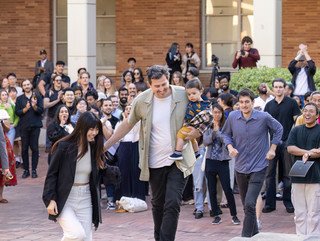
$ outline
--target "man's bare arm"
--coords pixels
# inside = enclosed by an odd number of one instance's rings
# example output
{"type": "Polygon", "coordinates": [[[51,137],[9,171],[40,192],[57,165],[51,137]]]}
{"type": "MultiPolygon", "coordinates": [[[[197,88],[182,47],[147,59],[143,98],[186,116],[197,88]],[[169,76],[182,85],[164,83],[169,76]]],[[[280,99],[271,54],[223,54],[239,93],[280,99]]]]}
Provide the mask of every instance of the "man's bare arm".
{"type": "Polygon", "coordinates": [[[119,126],[111,137],[104,145],[104,151],[106,151],[122,138],[135,126],[133,125],[131,125],[128,121],[128,119],[125,119],[119,126]]]}

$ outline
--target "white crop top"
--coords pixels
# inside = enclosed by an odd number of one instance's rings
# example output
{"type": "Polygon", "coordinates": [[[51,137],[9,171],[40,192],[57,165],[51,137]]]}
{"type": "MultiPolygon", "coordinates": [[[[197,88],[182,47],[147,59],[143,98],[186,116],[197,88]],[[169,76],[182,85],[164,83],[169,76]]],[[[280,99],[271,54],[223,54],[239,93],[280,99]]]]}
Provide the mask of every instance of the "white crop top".
{"type": "Polygon", "coordinates": [[[92,170],[91,163],[91,155],[90,144],[88,144],[88,150],[83,157],[78,160],[76,164],[76,169],[74,183],[82,184],[87,183],[89,183],[90,174],[92,170]]]}

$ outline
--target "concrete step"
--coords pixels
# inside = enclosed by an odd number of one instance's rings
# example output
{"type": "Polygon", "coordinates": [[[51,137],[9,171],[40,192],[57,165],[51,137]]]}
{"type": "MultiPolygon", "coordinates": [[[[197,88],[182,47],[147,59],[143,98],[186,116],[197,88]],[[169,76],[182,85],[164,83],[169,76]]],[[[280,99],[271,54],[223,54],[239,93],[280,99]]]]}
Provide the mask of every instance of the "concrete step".
{"type": "Polygon", "coordinates": [[[275,233],[264,233],[262,232],[250,238],[238,237],[236,237],[229,240],[232,241],[318,241],[320,240],[320,236],[314,236],[306,235],[308,236],[302,235],[291,234],[275,233]]]}

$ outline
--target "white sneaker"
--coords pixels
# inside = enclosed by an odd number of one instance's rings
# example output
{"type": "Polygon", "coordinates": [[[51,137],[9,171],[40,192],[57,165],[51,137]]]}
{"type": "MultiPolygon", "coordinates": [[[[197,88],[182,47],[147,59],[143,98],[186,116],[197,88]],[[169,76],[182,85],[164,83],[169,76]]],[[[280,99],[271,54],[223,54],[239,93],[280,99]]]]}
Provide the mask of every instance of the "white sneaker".
{"type": "Polygon", "coordinates": [[[110,201],[107,203],[107,207],[106,210],[114,210],[115,208],[114,202],[110,201]]]}
{"type": "Polygon", "coordinates": [[[261,230],[262,229],[262,225],[261,221],[257,219],[257,222],[258,230],[261,230]]]}

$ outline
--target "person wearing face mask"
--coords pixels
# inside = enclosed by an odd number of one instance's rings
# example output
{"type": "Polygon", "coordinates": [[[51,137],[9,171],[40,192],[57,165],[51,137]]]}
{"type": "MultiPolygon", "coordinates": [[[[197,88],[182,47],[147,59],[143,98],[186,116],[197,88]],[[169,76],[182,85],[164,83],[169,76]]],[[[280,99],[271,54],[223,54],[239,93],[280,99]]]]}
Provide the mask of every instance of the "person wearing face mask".
{"type": "Polygon", "coordinates": [[[235,96],[235,98],[238,94],[238,92],[229,88],[230,82],[230,78],[226,75],[221,75],[223,76],[219,76],[218,78],[220,85],[220,90],[222,94],[227,93],[229,93],[235,96]]]}
{"type": "Polygon", "coordinates": [[[118,91],[119,93],[119,101],[120,99],[119,106],[120,110],[124,110],[125,106],[128,104],[128,100],[129,92],[127,88],[123,87],[121,87],[121,89],[120,87],[118,91]]]}
{"type": "Polygon", "coordinates": [[[253,41],[249,36],[245,36],[242,40],[242,48],[235,53],[234,62],[233,60],[232,66],[234,69],[237,68],[238,65],[239,69],[244,68],[252,68],[257,66],[256,64],[259,59],[260,61],[260,56],[258,50],[254,48],[251,48],[253,41]]]}
{"type": "Polygon", "coordinates": [[[265,105],[274,98],[273,96],[274,94],[269,88],[267,84],[266,83],[262,83],[258,86],[258,90],[259,96],[255,98],[254,105],[254,109],[261,111],[264,111],[265,105]]]}

